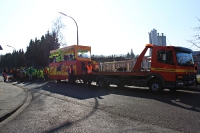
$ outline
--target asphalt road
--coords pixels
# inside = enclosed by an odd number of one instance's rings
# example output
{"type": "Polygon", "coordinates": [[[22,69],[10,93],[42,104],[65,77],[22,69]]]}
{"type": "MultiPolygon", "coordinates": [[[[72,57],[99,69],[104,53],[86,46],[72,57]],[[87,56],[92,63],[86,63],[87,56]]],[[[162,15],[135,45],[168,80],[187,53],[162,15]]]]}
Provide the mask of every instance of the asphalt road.
{"type": "Polygon", "coordinates": [[[57,83],[50,82],[50,83],[41,82],[19,83],[15,82],[14,84],[23,88],[27,88],[32,95],[32,100],[28,106],[21,111],[20,115],[16,116],[9,122],[0,128],[0,133],[23,132],[25,133],[30,132],[38,132],[36,133],[45,132],[149,132],[164,132],[168,133],[175,132],[185,132],[198,133],[200,130],[200,89],[196,88],[189,90],[180,90],[173,94],[166,89],[163,94],[156,95],[151,93],[147,88],[128,87],[120,88],[113,85],[108,88],[100,88],[94,85],[92,89],[87,88],[87,86],[83,84],[79,84],[71,85],[65,82],[57,83]]]}

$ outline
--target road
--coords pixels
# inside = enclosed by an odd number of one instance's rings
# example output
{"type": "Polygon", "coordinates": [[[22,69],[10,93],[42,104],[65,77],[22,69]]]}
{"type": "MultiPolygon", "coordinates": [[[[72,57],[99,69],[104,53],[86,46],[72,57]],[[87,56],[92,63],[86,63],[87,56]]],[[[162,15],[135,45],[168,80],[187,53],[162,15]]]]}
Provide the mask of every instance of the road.
{"type": "Polygon", "coordinates": [[[65,82],[58,83],[50,82],[36,82],[19,83],[15,82],[10,84],[13,84],[28,89],[32,96],[32,100],[28,106],[22,110],[20,114],[0,128],[0,133],[23,132],[25,133],[30,132],[38,132],[36,133],[45,132],[137,132],[164,132],[168,133],[175,132],[187,132],[196,133],[200,131],[200,89],[184,90],[180,90],[173,94],[166,89],[163,94],[152,94],[147,88],[129,87],[119,88],[113,85],[108,88],[100,88],[94,85],[92,89],[87,88],[87,86],[83,84],[79,84],[71,85],[65,82]]]}

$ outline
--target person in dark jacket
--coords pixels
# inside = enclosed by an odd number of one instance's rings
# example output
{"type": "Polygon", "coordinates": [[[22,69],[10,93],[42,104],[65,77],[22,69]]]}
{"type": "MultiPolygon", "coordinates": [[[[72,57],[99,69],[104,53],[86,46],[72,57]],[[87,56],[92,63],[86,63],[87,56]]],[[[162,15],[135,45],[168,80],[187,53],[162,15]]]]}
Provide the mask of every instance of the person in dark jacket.
{"type": "Polygon", "coordinates": [[[48,72],[49,74],[47,67],[45,67],[43,71],[44,75],[44,80],[47,81],[48,79],[48,72]]]}
{"type": "Polygon", "coordinates": [[[2,73],[4,80],[5,83],[7,79],[7,74],[8,70],[5,68],[4,68],[2,73]]]}
{"type": "Polygon", "coordinates": [[[70,67],[68,69],[69,79],[69,83],[72,84],[74,83],[74,69],[72,64],[70,64],[70,67]]]}
{"type": "Polygon", "coordinates": [[[17,70],[14,68],[13,67],[12,73],[13,77],[13,81],[16,81],[17,79],[17,70]]]}

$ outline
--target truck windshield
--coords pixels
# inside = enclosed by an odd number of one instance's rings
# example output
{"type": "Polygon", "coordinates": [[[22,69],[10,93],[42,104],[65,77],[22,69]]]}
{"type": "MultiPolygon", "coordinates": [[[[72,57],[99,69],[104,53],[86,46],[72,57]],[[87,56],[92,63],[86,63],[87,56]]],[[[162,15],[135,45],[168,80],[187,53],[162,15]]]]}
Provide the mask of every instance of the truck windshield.
{"type": "Polygon", "coordinates": [[[192,53],[178,52],[176,54],[177,58],[177,62],[178,66],[194,66],[194,62],[193,58],[192,53]]]}

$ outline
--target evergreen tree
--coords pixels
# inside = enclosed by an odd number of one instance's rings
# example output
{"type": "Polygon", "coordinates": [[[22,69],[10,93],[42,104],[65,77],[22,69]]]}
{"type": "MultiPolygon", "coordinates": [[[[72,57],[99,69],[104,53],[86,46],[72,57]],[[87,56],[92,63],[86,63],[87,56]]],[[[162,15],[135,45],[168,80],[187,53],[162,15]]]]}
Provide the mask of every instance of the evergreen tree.
{"type": "Polygon", "coordinates": [[[46,34],[41,36],[41,40],[35,38],[35,40],[31,39],[25,53],[24,53],[23,49],[18,50],[20,51],[16,51],[14,50],[11,55],[11,53],[4,55],[2,55],[2,57],[0,61],[0,67],[4,67],[4,65],[8,67],[33,66],[46,66],[48,65],[49,55],[50,51],[56,49],[60,48],[61,43],[64,44],[61,32],[62,28],[64,28],[65,27],[63,23],[62,24],[61,19],[57,19],[54,23],[51,34],[48,30],[46,34]]]}
{"type": "Polygon", "coordinates": [[[130,57],[133,58],[135,58],[135,54],[133,53],[133,49],[131,49],[131,53],[130,57]]]}
{"type": "Polygon", "coordinates": [[[126,56],[128,58],[132,57],[131,56],[129,52],[128,52],[126,56]]]}

